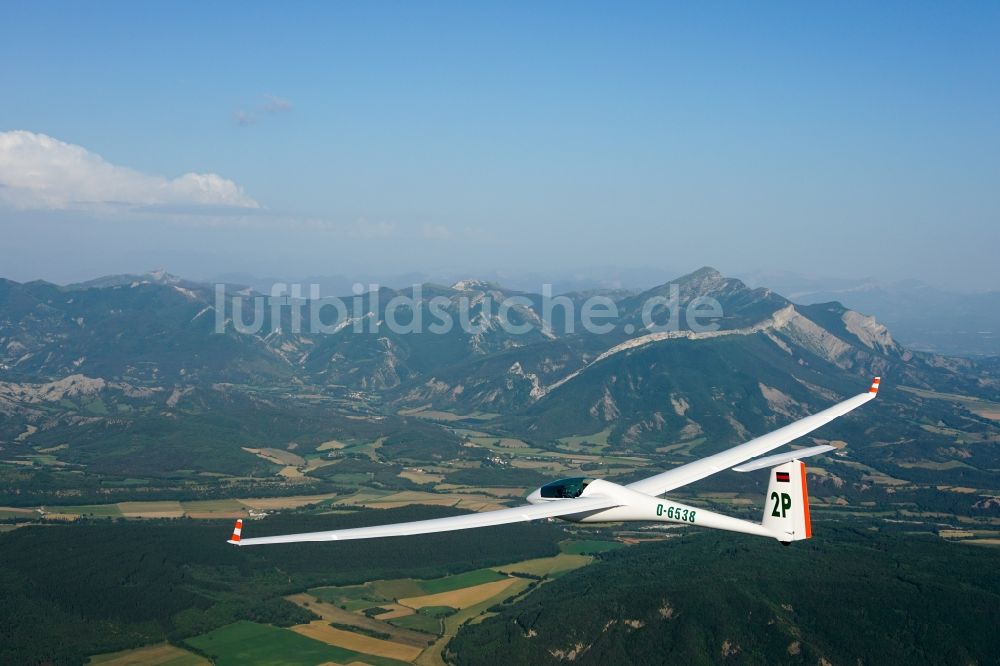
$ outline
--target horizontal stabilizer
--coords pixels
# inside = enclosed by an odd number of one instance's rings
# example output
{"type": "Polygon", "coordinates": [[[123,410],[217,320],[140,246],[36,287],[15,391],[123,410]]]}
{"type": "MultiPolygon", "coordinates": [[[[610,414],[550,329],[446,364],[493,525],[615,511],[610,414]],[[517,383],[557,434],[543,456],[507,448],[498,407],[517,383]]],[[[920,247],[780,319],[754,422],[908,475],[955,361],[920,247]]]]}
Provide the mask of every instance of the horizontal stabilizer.
{"type": "Polygon", "coordinates": [[[820,445],[813,447],[794,450],[774,455],[756,459],[732,468],[735,472],[747,472],[764,468],[774,467],[783,463],[824,453],[837,448],[829,445],[820,445]]]}

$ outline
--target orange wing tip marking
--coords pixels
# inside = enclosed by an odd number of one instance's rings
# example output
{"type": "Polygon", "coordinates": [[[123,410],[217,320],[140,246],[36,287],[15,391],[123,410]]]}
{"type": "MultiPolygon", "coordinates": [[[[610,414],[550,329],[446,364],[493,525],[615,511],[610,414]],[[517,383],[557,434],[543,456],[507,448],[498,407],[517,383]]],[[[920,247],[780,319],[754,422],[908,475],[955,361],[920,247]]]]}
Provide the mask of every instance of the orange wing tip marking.
{"type": "Polygon", "coordinates": [[[875,377],[870,388],[869,393],[875,394],[878,392],[880,381],[880,377],[875,377]]]}
{"type": "Polygon", "coordinates": [[[800,461],[800,472],[802,488],[802,493],[804,517],[805,538],[811,538],[812,534],[811,525],[811,520],[809,510],[809,506],[806,476],[806,468],[804,463],[800,461]]]}
{"type": "Polygon", "coordinates": [[[234,528],[232,536],[228,543],[234,544],[238,544],[240,540],[243,522],[242,519],[237,519],[234,528]]]}

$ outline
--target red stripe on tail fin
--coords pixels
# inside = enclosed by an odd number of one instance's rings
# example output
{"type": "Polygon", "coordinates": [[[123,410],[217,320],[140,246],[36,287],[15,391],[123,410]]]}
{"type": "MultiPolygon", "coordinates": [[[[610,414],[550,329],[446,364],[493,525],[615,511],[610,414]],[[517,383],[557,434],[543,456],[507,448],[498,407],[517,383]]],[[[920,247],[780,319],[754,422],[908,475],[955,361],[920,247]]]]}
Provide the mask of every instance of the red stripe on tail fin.
{"type": "Polygon", "coordinates": [[[238,543],[240,540],[243,520],[238,518],[235,523],[233,533],[230,541],[238,543]]]}
{"type": "Polygon", "coordinates": [[[880,381],[880,377],[875,377],[868,393],[877,394],[879,387],[880,381]]]}
{"type": "Polygon", "coordinates": [[[806,469],[804,463],[800,461],[800,471],[802,491],[802,496],[805,530],[805,538],[811,538],[811,521],[810,516],[806,477],[806,469]]]}

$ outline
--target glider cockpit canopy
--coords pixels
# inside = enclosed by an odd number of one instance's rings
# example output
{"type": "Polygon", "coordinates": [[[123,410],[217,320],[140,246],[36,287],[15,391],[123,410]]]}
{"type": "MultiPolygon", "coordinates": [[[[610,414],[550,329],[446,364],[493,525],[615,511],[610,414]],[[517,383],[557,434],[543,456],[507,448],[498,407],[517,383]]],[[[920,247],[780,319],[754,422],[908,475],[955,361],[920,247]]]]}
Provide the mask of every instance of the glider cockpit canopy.
{"type": "Polygon", "coordinates": [[[575,477],[554,481],[545,485],[540,488],[540,497],[547,499],[552,499],[575,498],[580,496],[584,490],[594,479],[582,477],[575,477]]]}

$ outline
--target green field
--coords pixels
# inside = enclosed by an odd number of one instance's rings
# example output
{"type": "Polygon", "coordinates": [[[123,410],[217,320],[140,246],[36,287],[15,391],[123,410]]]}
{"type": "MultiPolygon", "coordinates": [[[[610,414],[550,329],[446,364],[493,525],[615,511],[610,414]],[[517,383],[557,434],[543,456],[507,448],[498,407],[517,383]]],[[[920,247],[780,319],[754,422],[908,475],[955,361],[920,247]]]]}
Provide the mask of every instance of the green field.
{"type": "Polygon", "coordinates": [[[338,606],[350,611],[356,611],[372,607],[390,600],[367,585],[360,586],[328,587],[311,588],[307,592],[319,600],[338,606]]]}
{"type": "Polygon", "coordinates": [[[491,435],[470,435],[467,439],[477,446],[489,449],[496,452],[519,456],[542,455],[547,454],[544,450],[530,446],[521,440],[491,435]]]}
{"type": "Polygon", "coordinates": [[[446,606],[432,606],[419,609],[415,614],[397,618],[390,620],[390,624],[404,628],[411,629],[440,636],[443,628],[442,619],[454,613],[456,610],[446,606]]]}
{"type": "Polygon", "coordinates": [[[442,578],[418,582],[425,594],[433,594],[451,591],[495,581],[506,577],[491,569],[481,569],[442,578]]]}
{"type": "Polygon", "coordinates": [[[19,519],[25,519],[38,518],[39,514],[33,509],[17,508],[9,507],[0,508],[0,519],[6,520],[19,519]]]}
{"type": "Polygon", "coordinates": [[[670,454],[674,456],[680,455],[685,456],[693,456],[692,450],[706,442],[706,438],[702,437],[689,440],[660,446],[656,449],[658,453],[670,454]]]}
{"type": "Polygon", "coordinates": [[[359,660],[376,666],[392,666],[404,663],[395,660],[361,653],[320,642],[288,630],[247,621],[240,621],[187,640],[186,643],[210,656],[218,666],[311,666],[330,661],[345,664],[359,660]]]}
{"type": "Polygon", "coordinates": [[[64,507],[59,507],[58,511],[61,513],[75,514],[98,517],[118,517],[122,516],[122,512],[117,504],[101,504],[97,505],[84,505],[64,507]]]}
{"type": "Polygon", "coordinates": [[[357,586],[327,587],[309,588],[308,593],[324,601],[333,602],[341,598],[354,598],[352,599],[364,598],[372,594],[371,590],[365,586],[361,585],[357,586]]]}
{"type": "Polygon", "coordinates": [[[424,595],[423,589],[419,582],[413,579],[396,579],[392,580],[378,580],[370,584],[375,591],[387,599],[397,599],[424,595]]]}
{"type": "Polygon", "coordinates": [[[618,541],[596,540],[573,540],[561,542],[560,547],[563,553],[578,555],[583,555],[607,552],[613,550],[624,547],[625,544],[618,541]]]}
{"type": "Polygon", "coordinates": [[[557,439],[565,449],[572,451],[596,452],[608,447],[608,439],[611,433],[611,428],[609,427],[597,433],[586,435],[574,435],[557,439]]]}

